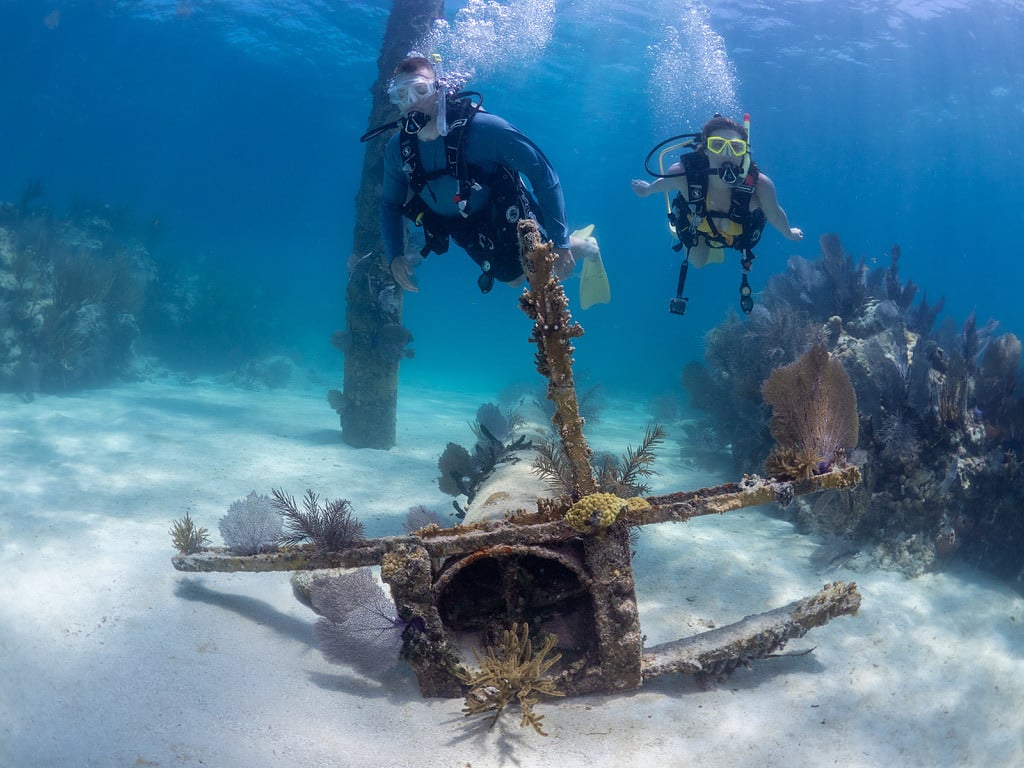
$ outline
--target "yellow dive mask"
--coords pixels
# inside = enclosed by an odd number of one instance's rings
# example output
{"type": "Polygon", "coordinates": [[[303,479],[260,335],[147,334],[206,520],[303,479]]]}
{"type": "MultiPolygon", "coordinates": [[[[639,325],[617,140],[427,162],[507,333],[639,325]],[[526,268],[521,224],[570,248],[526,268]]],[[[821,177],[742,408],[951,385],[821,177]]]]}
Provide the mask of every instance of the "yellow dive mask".
{"type": "Polygon", "coordinates": [[[727,139],[720,136],[709,136],[706,141],[706,148],[712,153],[717,155],[721,154],[727,147],[732,155],[736,157],[740,157],[747,153],[748,146],[747,141],[739,138],[727,139]]]}

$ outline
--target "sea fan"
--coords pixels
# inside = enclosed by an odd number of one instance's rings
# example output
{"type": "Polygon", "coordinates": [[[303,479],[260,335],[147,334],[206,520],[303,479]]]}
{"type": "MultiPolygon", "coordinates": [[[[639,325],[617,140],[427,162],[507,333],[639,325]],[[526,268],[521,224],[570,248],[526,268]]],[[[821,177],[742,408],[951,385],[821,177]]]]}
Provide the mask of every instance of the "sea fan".
{"type": "Polygon", "coordinates": [[[326,658],[335,663],[348,665],[366,674],[377,676],[389,670],[398,662],[403,634],[410,625],[399,618],[392,601],[373,577],[369,568],[360,568],[332,577],[314,579],[311,589],[312,603],[315,611],[323,617],[317,623],[314,630],[326,658]]]}
{"type": "Polygon", "coordinates": [[[857,399],[849,377],[839,360],[830,357],[824,345],[818,344],[793,363],[776,369],[762,385],[762,392],[766,403],[772,407],[770,430],[778,445],[773,453],[777,458],[781,456],[796,460],[806,468],[797,476],[807,476],[823,469],[836,460],[842,451],[854,448],[858,440],[857,399]]]}
{"type": "Polygon", "coordinates": [[[444,527],[444,523],[438,513],[422,505],[417,505],[409,508],[403,526],[403,533],[411,533],[431,526],[444,527]]]}
{"type": "Polygon", "coordinates": [[[227,512],[219,521],[219,530],[224,543],[236,554],[249,555],[275,550],[282,534],[282,515],[275,507],[272,499],[263,495],[257,495],[255,491],[251,491],[248,496],[231,504],[227,512]]]}

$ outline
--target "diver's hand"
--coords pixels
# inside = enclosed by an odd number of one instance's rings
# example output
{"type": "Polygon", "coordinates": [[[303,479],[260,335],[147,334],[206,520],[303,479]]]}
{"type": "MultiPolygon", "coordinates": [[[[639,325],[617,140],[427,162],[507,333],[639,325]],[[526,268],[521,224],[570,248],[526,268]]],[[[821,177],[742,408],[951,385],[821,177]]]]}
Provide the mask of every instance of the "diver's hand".
{"type": "Polygon", "coordinates": [[[575,266],[575,259],[570,248],[555,248],[554,251],[556,257],[553,269],[555,276],[561,281],[571,274],[575,266]]]}
{"type": "Polygon", "coordinates": [[[803,231],[799,228],[793,228],[789,229],[788,233],[784,233],[787,239],[793,241],[799,241],[803,239],[804,235],[803,231]]]}
{"type": "Polygon", "coordinates": [[[653,192],[652,185],[646,181],[638,179],[633,179],[631,185],[634,192],[640,197],[647,197],[653,192]]]}
{"type": "Polygon", "coordinates": [[[419,290],[413,278],[412,266],[406,256],[402,255],[393,259],[390,266],[392,275],[395,280],[404,290],[412,292],[418,292],[419,290]]]}
{"type": "Polygon", "coordinates": [[[584,259],[600,257],[600,250],[596,238],[592,237],[583,238],[575,237],[570,237],[570,249],[574,258],[577,262],[584,259]]]}

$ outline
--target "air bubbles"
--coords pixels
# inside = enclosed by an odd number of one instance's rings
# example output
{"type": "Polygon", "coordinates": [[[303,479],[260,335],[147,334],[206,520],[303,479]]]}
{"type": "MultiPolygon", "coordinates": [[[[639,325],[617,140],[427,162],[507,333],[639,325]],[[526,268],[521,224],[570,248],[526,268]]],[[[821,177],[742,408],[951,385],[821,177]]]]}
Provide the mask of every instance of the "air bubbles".
{"type": "Polygon", "coordinates": [[[648,93],[656,124],[663,133],[678,132],[683,129],[696,130],[716,112],[736,118],[740,113],[736,92],[738,81],[735,66],[728,56],[724,39],[711,26],[709,9],[701,3],[685,0],[680,10],[679,3],[671,2],[678,25],[665,27],[662,40],[649,46],[648,53],[653,61],[648,93]]]}
{"type": "Polygon", "coordinates": [[[552,37],[555,20],[555,0],[519,0],[513,3],[504,4],[491,0],[471,0],[457,12],[452,22],[438,21],[420,49],[441,54],[448,80],[454,81],[453,87],[458,88],[471,77],[482,78],[499,71],[515,71],[533,66],[543,57],[552,37]]]}

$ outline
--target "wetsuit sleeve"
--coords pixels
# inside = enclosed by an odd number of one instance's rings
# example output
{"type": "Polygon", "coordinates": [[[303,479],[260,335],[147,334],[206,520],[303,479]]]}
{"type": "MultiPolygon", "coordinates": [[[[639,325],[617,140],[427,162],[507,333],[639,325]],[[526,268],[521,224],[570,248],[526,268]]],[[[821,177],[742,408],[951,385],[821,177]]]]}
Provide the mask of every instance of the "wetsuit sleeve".
{"type": "Polygon", "coordinates": [[[396,135],[385,146],[384,172],[380,210],[381,234],[388,263],[404,252],[404,236],[401,210],[407,196],[407,179],[401,168],[398,140],[396,135]]]}
{"type": "MultiPolygon", "coordinates": [[[[495,153],[488,159],[514,169],[527,178],[539,205],[546,233],[558,248],[568,248],[570,240],[563,194],[557,174],[546,157],[537,145],[506,121],[489,113],[475,116],[473,124],[474,135],[473,148],[479,148],[486,152],[490,149],[495,153]]],[[[467,160],[472,163],[476,159],[467,151],[467,160]]]]}

